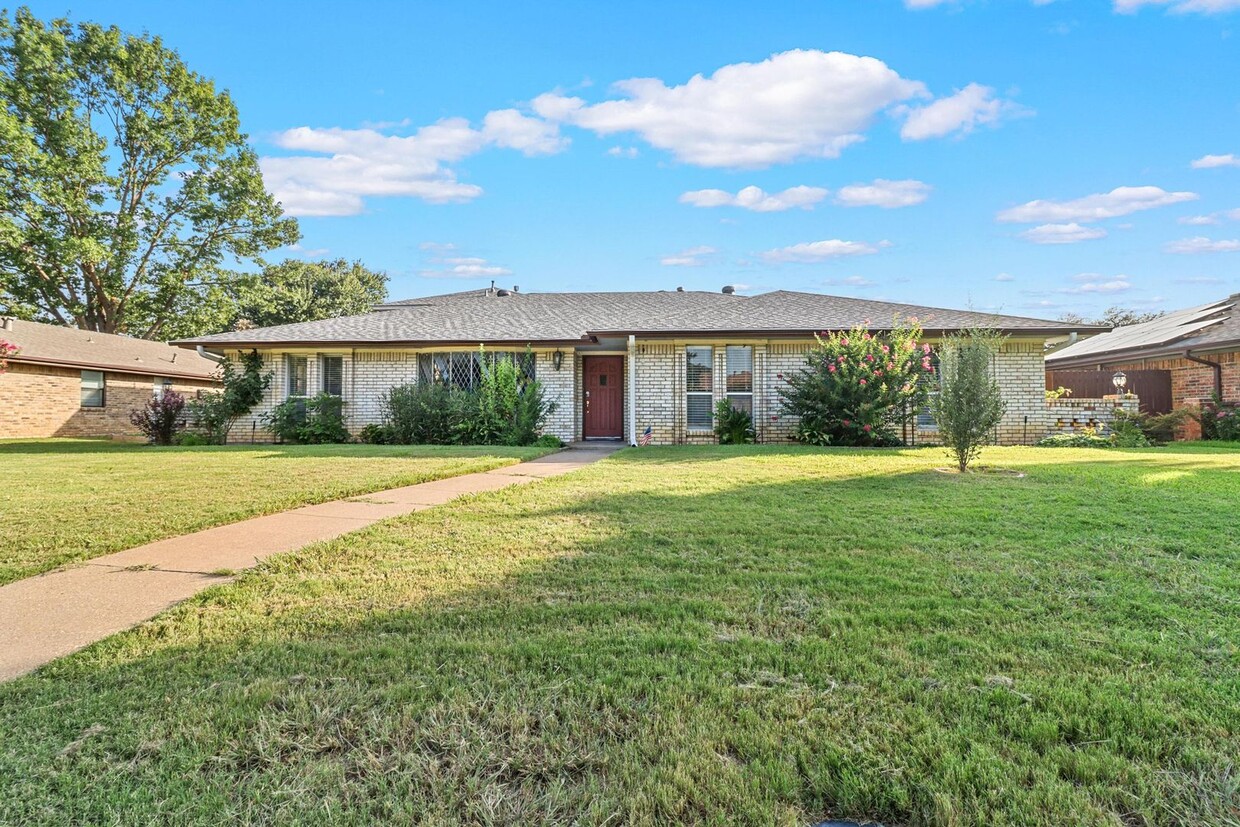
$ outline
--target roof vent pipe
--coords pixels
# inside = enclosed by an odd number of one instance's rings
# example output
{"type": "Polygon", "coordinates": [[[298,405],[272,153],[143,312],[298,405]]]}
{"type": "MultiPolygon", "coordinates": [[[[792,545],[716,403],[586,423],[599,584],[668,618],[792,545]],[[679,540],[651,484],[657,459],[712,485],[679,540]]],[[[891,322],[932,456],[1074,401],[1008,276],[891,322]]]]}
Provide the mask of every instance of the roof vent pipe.
{"type": "Polygon", "coordinates": [[[681,293],[685,292],[683,286],[679,286],[676,288],[676,292],[680,292],[681,293]]]}
{"type": "Polygon", "coordinates": [[[14,318],[7,316],[0,317],[0,329],[8,331],[13,330],[13,326],[14,318]]]}
{"type": "Polygon", "coordinates": [[[731,295],[735,293],[735,287],[731,285],[727,285],[722,288],[722,293],[724,294],[731,295]]]}
{"type": "Polygon", "coordinates": [[[519,291],[519,287],[518,285],[514,285],[511,292],[514,293],[518,293],[519,291]]]}

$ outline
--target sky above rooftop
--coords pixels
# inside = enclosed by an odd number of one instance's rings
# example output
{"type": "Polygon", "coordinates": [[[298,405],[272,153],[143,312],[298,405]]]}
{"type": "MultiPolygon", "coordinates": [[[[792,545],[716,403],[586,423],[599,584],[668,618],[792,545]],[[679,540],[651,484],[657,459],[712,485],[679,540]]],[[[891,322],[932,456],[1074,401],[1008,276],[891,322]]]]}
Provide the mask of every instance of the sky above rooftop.
{"type": "Polygon", "coordinates": [[[1240,291],[1240,23],[1240,0],[880,0],[778,4],[734,3],[217,3],[123,2],[31,3],[42,17],[65,15],[159,35],[195,69],[231,92],[263,164],[266,184],[301,221],[304,238],[289,256],[355,258],[390,273],[393,299],[498,284],[528,291],[636,289],[791,289],[1047,317],[1120,305],[1143,309],[1179,308],[1240,291]]]}

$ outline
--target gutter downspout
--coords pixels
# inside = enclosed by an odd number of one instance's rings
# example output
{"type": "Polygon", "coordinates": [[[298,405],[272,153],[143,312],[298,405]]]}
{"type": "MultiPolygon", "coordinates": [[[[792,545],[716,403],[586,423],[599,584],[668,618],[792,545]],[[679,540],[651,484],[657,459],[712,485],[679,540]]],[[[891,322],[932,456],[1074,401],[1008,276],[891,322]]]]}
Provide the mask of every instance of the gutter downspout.
{"type": "Polygon", "coordinates": [[[1222,366],[1220,363],[1193,356],[1190,350],[1186,350],[1184,354],[1184,358],[1189,361],[1199,364],[1211,367],[1214,374],[1214,393],[1221,402],[1223,393],[1222,366]]]}
{"type": "Polygon", "coordinates": [[[226,357],[221,356],[207,352],[202,344],[195,347],[197,352],[200,357],[208,359],[217,363],[222,363],[226,361],[226,357]]]}
{"type": "Polygon", "coordinates": [[[637,443],[636,405],[635,394],[636,387],[635,376],[635,335],[631,334],[628,337],[628,369],[627,373],[628,381],[629,434],[631,446],[636,447],[637,443]]]}

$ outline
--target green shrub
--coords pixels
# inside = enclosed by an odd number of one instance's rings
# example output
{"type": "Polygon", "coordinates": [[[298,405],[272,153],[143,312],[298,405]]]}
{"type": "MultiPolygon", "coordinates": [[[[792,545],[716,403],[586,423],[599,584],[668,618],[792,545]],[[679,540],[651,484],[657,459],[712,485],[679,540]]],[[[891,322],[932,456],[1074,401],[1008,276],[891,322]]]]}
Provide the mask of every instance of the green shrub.
{"type": "Polygon", "coordinates": [[[1220,440],[1233,441],[1240,440],[1240,409],[1236,404],[1224,402],[1217,395],[1213,400],[1203,405],[1198,416],[1201,426],[1202,438],[1208,440],[1220,440]]]}
{"type": "MultiPolygon", "coordinates": [[[[1184,408],[1166,414],[1154,415],[1137,412],[1133,413],[1121,409],[1115,411],[1111,427],[1112,431],[1123,439],[1131,439],[1128,435],[1134,431],[1139,431],[1149,445],[1163,444],[1174,440],[1177,430],[1188,417],[1190,413],[1184,408]]],[[[1141,447],[1135,445],[1127,447],[1141,447]]]]}
{"type": "Polygon", "coordinates": [[[993,429],[999,424],[1007,408],[992,368],[1004,338],[994,331],[972,329],[948,336],[941,347],[939,392],[931,399],[931,410],[941,439],[957,463],[958,469],[963,473],[978,455],[993,429]]]}
{"type": "Polygon", "coordinates": [[[206,438],[197,433],[186,431],[178,434],[174,439],[174,444],[184,447],[204,446],[209,444],[206,438]]]}
{"type": "Polygon", "coordinates": [[[794,435],[803,441],[818,444],[869,446],[900,444],[900,428],[912,419],[925,397],[921,379],[932,374],[930,346],[917,341],[923,332],[916,323],[905,326],[897,322],[890,331],[871,334],[865,326],[817,338],[817,346],[807,354],[805,367],[787,378],[787,386],[780,389],[784,413],[800,418],[794,435]]]}
{"type": "Polygon", "coordinates": [[[540,382],[526,379],[516,359],[504,357],[492,361],[483,359],[481,380],[477,391],[467,394],[464,417],[459,427],[462,442],[470,444],[521,446],[533,444],[547,418],[555,410],[555,404],[546,400],[540,382]]]}
{"type": "Polygon", "coordinates": [[[522,446],[534,444],[547,418],[555,409],[555,404],[547,401],[540,383],[527,379],[517,359],[504,355],[494,359],[481,359],[481,378],[477,390],[466,390],[435,382],[402,385],[389,390],[382,402],[386,425],[390,429],[392,442],[399,444],[466,444],[522,446]]]}
{"type": "Polygon", "coordinates": [[[565,444],[560,438],[550,434],[543,434],[536,439],[533,444],[538,447],[549,448],[562,448],[565,444]]]}
{"type": "Polygon", "coordinates": [[[1111,440],[1098,434],[1096,430],[1088,428],[1078,432],[1053,434],[1039,441],[1035,444],[1040,447],[1087,448],[1113,448],[1111,440]]]}
{"type": "Polygon", "coordinates": [[[461,441],[461,427],[466,415],[468,393],[438,382],[401,385],[390,389],[384,396],[381,403],[392,444],[453,444],[461,441]]]}
{"type": "Polygon", "coordinates": [[[392,426],[387,424],[369,424],[362,428],[359,434],[359,440],[364,443],[370,444],[387,445],[397,443],[395,432],[392,426]]]}
{"type": "Polygon", "coordinates": [[[291,398],[279,404],[263,417],[264,424],[279,440],[299,444],[343,443],[349,441],[349,434],[343,423],[343,400],[339,397],[325,392],[309,398],[291,398]]]}
{"type": "Polygon", "coordinates": [[[720,444],[740,445],[753,443],[756,437],[751,412],[734,407],[728,399],[721,399],[716,403],[714,432],[718,438],[720,444]]]}

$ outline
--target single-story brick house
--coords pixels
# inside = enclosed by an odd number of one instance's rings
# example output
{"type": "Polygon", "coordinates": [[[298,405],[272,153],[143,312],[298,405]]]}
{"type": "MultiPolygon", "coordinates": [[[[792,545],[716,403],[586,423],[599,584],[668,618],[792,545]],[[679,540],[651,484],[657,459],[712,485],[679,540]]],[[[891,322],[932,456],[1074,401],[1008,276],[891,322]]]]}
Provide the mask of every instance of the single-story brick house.
{"type": "MultiPolygon", "coordinates": [[[[650,427],[654,444],[711,442],[713,402],[725,398],[752,410],[760,442],[788,440],[795,423],[782,415],[778,390],[786,375],[801,368],[817,331],[848,329],[866,322],[875,330],[897,318],[918,318],[931,342],[951,331],[978,326],[998,328],[1009,336],[997,365],[997,376],[1007,398],[1008,412],[996,436],[1003,443],[1033,442],[1047,433],[1043,354],[1048,342],[1079,334],[1101,332],[1101,328],[1034,319],[784,291],[743,297],[727,287],[720,293],[692,291],[529,293],[492,288],[393,302],[362,315],[204,336],[174,344],[204,347],[233,359],[242,350],[257,349],[276,378],[255,419],[287,397],[327,391],[343,396],[351,431],[382,420],[381,398],[394,385],[434,379],[468,385],[479,377],[479,350],[533,354],[529,367],[558,407],[545,430],[567,441],[605,437],[633,442],[650,427]]],[[[934,439],[933,423],[924,417],[910,439],[934,439]]]]}
{"type": "Polygon", "coordinates": [[[0,376],[0,438],[89,437],[126,438],[140,436],[129,420],[130,411],[143,406],[151,396],[169,389],[191,396],[203,389],[218,388],[218,362],[195,352],[163,343],[9,318],[0,316],[0,339],[20,349],[7,359],[7,368],[0,376]]]}
{"type": "MultiPolygon", "coordinates": [[[[1240,294],[1234,294],[1225,299],[1169,313],[1146,323],[1118,327],[1110,332],[1049,351],[1046,358],[1048,370],[1060,371],[1075,370],[1104,371],[1112,374],[1119,371],[1164,371],[1169,373],[1171,408],[1194,407],[1217,396],[1228,402],[1240,402],[1240,294]]],[[[1189,438],[1195,436],[1190,425],[1189,438]]]]}

